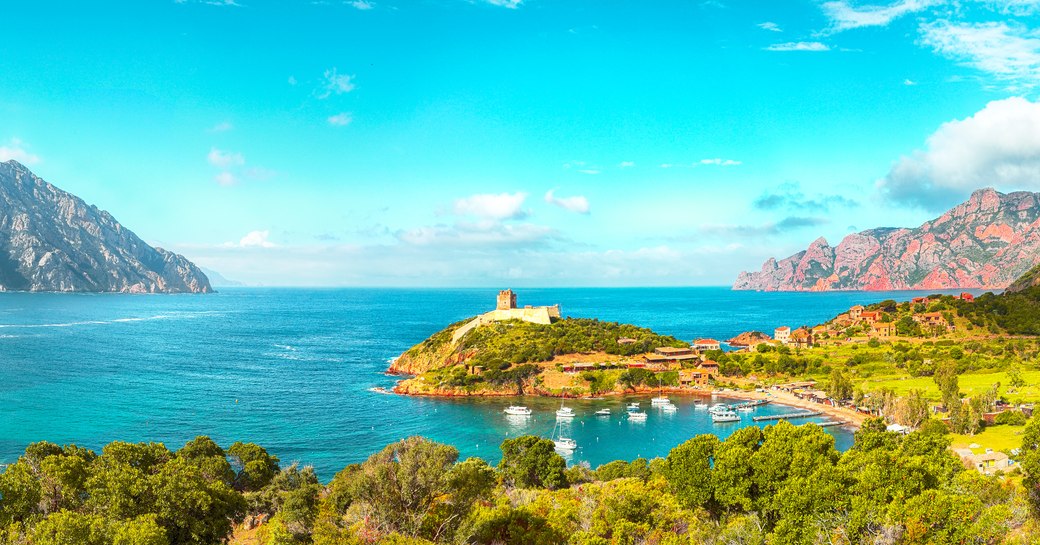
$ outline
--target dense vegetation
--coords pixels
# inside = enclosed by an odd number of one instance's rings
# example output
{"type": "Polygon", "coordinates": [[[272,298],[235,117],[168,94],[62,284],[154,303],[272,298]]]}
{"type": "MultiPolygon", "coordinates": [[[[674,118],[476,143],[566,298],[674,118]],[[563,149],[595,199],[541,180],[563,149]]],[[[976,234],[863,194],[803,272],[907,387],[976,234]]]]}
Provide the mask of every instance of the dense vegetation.
{"type": "Polygon", "coordinates": [[[994,332],[1005,331],[1010,334],[1029,335],[1040,335],[1040,286],[1029,286],[1020,291],[1003,293],[999,295],[987,293],[976,298],[973,303],[957,303],[958,311],[975,326],[988,328],[994,332]]]}
{"type": "Polygon", "coordinates": [[[551,325],[536,324],[516,320],[491,324],[476,328],[461,339],[458,350],[462,352],[476,351],[471,363],[484,366],[490,369],[506,364],[548,361],[558,355],[600,351],[615,355],[631,355],[645,353],[663,346],[688,346],[674,337],[659,335],[648,329],[626,324],[600,321],[595,319],[566,318],[554,321],[551,325]],[[630,344],[617,344],[618,338],[630,338],[636,341],[630,344]]]}
{"type": "Polygon", "coordinates": [[[833,438],[816,425],[794,426],[785,422],[764,429],[745,427],[723,441],[712,435],[700,435],[673,449],[666,458],[608,463],[594,470],[581,466],[567,468],[549,440],[528,436],[505,440],[497,468],[475,458],[460,461],[457,449],[416,437],[392,444],[360,464],[348,466],[323,487],[309,469],[279,468],[277,460],[255,445],[237,443],[226,451],[202,436],[173,453],[159,444],[110,443],[99,455],[78,447],[36,443],[0,476],[0,544],[174,545],[224,543],[233,523],[248,515],[273,515],[255,536],[264,545],[567,543],[572,544],[850,544],[907,543],[958,544],[1037,543],[1036,513],[1040,500],[1040,420],[1033,419],[1023,439],[1022,466],[1028,473],[1023,486],[1018,478],[986,477],[964,468],[950,452],[946,428],[933,420],[907,436],[887,432],[881,420],[869,420],[856,434],[854,447],[842,454],[835,450],[833,438]]]}

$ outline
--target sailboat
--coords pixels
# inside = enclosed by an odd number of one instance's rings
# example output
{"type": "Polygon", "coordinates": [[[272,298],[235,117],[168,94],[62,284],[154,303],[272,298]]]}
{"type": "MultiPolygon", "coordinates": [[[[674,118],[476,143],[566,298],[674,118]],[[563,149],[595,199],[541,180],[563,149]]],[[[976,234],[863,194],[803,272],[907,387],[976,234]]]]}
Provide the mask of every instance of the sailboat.
{"type": "Polygon", "coordinates": [[[556,411],[557,418],[574,418],[576,414],[573,409],[565,406],[565,400],[566,394],[564,389],[563,396],[561,400],[561,408],[556,411]]]}
{"type": "Polygon", "coordinates": [[[659,381],[660,395],[651,399],[652,406],[665,405],[669,405],[671,403],[668,397],[664,395],[663,390],[663,383],[659,375],[658,377],[659,381]]]}
{"type": "Polygon", "coordinates": [[[553,441],[556,450],[567,452],[571,452],[577,448],[577,442],[572,438],[565,437],[562,433],[561,425],[558,420],[552,432],[551,440],[553,441]],[[557,435],[559,429],[561,433],[557,435]]]}

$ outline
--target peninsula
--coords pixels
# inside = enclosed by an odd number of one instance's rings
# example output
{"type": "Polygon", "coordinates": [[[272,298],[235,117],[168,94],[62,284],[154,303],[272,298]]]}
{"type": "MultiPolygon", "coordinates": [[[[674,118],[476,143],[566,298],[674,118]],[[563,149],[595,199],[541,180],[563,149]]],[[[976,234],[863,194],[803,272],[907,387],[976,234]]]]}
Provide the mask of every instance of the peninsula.
{"type": "Polygon", "coordinates": [[[559,305],[517,307],[516,293],[504,289],[498,295],[495,309],[476,317],[453,324],[405,352],[391,364],[390,373],[413,375],[395,386],[396,393],[418,395],[457,396],[564,395],[599,395],[685,386],[692,389],[706,388],[718,373],[718,366],[705,355],[711,349],[719,349],[719,342],[708,339],[698,348],[673,337],[658,334],[646,328],[592,319],[562,317],[559,305]]]}

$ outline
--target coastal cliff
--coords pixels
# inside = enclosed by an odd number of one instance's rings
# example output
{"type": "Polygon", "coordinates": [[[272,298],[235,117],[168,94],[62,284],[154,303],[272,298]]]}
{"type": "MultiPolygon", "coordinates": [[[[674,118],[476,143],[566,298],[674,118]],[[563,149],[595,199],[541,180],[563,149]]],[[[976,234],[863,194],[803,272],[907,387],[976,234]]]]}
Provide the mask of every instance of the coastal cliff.
{"type": "Polygon", "coordinates": [[[975,191],[967,201],[916,228],[878,228],[848,235],[834,248],[823,237],[817,239],[805,250],[781,260],[769,258],[758,272],[741,272],[733,285],[734,290],[789,291],[942,289],[962,288],[1003,289],[1040,261],[1040,194],[1028,192],[1000,193],[990,188],[975,191]]]}
{"type": "Polygon", "coordinates": [[[149,245],[118,222],[107,212],[87,204],[83,200],[48,183],[35,175],[24,166],[12,160],[0,163],[0,291],[118,292],[133,293],[208,293],[212,291],[208,278],[199,268],[183,256],[149,245]]]}

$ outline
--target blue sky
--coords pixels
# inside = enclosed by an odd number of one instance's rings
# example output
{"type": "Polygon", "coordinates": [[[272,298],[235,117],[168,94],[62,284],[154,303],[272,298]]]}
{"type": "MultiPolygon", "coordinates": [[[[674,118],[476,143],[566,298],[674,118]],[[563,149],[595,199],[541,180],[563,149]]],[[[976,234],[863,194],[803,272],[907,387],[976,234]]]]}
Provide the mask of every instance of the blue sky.
{"type": "Polygon", "coordinates": [[[822,235],[834,244],[851,231],[881,226],[916,226],[982,187],[1040,190],[1040,0],[906,0],[876,4],[816,0],[623,2],[531,0],[311,1],[205,0],[118,2],[41,2],[8,2],[0,52],[0,159],[18,159],[49,181],[108,211],[147,241],[176,251],[231,278],[264,285],[516,286],[726,285],[743,269],[756,269],[770,256],[785,257],[822,235]]]}

